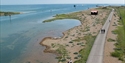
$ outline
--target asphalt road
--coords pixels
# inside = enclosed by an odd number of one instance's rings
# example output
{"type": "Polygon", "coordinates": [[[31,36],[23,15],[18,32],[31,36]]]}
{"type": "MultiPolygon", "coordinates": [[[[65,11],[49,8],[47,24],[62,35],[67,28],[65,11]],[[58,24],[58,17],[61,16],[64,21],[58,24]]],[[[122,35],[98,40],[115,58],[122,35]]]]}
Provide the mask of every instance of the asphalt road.
{"type": "Polygon", "coordinates": [[[110,12],[109,16],[106,21],[103,27],[101,28],[104,29],[105,29],[105,33],[101,33],[101,30],[100,32],[97,36],[92,48],[87,61],[86,63],[103,63],[103,58],[104,46],[106,38],[107,33],[109,28],[110,22],[111,20],[113,15],[114,9],[112,9],[111,14],[110,12]]]}

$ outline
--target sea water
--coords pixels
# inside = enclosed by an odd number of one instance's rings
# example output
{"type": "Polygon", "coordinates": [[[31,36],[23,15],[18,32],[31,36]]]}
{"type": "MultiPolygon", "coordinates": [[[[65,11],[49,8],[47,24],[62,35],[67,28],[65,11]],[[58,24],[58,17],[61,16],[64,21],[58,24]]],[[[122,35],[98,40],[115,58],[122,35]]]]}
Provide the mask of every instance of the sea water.
{"type": "Polygon", "coordinates": [[[80,21],[72,19],[68,19],[58,20],[51,22],[46,23],[42,23],[42,21],[53,17],[54,15],[59,14],[73,12],[77,11],[86,10],[86,9],[96,7],[96,5],[94,4],[88,4],[84,5],[80,4],[77,4],[76,8],[73,7],[73,4],[45,4],[43,5],[1,5],[1,9],[0,10],[3,11],[21,12],[23,14],[15,15],[11,16],[11,21],[9,17],[10,16],[1,16],[0,19],[0,63],[57,63],[58,61],[59,60],[55,59],[56,55],[51,53],[44,53],[45,46],[43,46],[39,44],[41,40],[45,37],[58,37],[62,36],[62,32],[66,31],[67,30],[76,26],[80,25],[80,21]]]}

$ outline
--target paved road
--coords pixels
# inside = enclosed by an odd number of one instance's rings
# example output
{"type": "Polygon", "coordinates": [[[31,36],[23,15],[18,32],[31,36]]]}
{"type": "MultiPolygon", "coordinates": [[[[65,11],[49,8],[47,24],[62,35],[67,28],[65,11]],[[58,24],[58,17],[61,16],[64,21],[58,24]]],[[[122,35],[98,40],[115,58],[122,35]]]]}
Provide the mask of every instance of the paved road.
{"type": "Polygon", "coordinates": [[[88,59],[86,63],[103,63],[103,58],[104,46],[107,33],[110,23],[109,21],[111,21],[113,15],[114,9],[112,9],[112,10],[104,25],[102,28],[103,29],[105,29],[105,33],[103,35],[100,30],[100,32],[96,38],[95,42],[94,43],[90,53],[88,59]]]}

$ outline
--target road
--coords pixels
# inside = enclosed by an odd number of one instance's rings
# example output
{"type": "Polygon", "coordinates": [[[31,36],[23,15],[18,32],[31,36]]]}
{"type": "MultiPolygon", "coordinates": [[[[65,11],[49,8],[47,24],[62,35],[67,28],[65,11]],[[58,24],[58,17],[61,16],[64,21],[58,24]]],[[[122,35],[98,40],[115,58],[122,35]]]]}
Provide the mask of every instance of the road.
{"type": "Polygon", "coordinates": [[[94,43],[90,53],[88,59],[86,63],[103,63],[103,58],[104,46],[106,38],[107,33],[109,28],[110,22],[112,18],[114,10],[113,8],[111,12],[109,15],[109,16],[106,21],[102,28],[103,29],[105,29],[105,33],[101,33],[101,30],[100,32],[97,36],[94,43]]]}

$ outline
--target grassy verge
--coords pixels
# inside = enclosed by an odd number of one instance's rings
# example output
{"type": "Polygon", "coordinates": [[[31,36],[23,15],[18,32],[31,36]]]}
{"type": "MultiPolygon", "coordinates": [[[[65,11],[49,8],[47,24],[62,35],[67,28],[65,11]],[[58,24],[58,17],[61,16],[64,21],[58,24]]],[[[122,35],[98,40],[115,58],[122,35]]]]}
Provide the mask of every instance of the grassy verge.
{"type": "Polygon", "coordinates": [[[0,16],[7,16],[11,15],[20,14],[19,12],[6,12],[0,11],[0,16]]]}
{"type": "Polygon", "coordinates": [[[79,52],[82,57],[80,57],[82,58],[78,60],[73,63],[86,63],[87,60],[90,52],[93,44],[95,40],[96,36],[91,36],[93,35],[89,34],[83,38],[85,39],[83,40],[86,40],[86,43],[85,48],[80,50],[79,52]]]}
{"type": "Polygon", "coordinates": [[[118,22],[121,23],[117,28],[117,30],[115,30],[115,32],[117,35],[117,43],[115,44],[116,48],[114,49],[115,51],[110,54],[114,57],[117,57],[118,59],[123,61],[123,63],[125,63],[125,7],[116,7],[115,9],[117,12],[119,16],[120,17],[121,17],[120,21],[118,22]]]}

